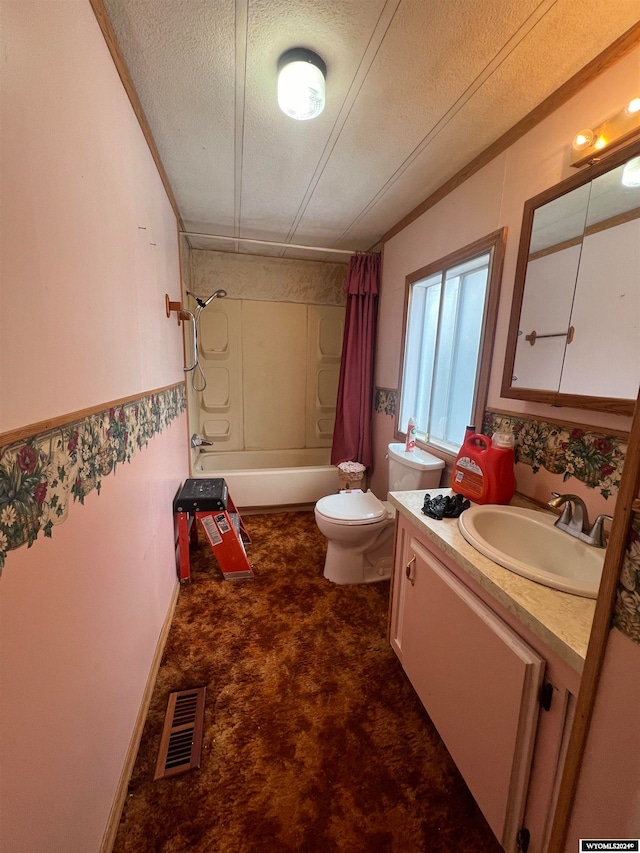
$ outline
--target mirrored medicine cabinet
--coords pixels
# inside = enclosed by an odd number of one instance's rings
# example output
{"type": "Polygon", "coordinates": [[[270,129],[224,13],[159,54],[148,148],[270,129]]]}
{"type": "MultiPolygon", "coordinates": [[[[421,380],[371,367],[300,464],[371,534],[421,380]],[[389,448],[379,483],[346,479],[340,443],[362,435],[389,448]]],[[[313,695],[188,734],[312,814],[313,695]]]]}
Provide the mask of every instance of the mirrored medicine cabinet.
{"type": "Polygon", "coordinates": [[[525,203],[501,396],[505,397],[631,415],[640,383],[640,141],[621,149],[525,203]]]}

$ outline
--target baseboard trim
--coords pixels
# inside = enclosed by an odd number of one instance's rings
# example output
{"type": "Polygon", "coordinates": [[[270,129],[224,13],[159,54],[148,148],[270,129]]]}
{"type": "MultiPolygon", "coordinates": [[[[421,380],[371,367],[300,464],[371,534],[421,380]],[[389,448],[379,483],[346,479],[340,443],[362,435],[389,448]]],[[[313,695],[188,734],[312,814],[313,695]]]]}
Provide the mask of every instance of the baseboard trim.
{"type": "Polygon", "coordinates": [[[99,853],[112,853],[133,770],[160,665],[170,628],[172,623],[180,589],[180,584],[176,581],[162,628],[157,643],[147,681],[127,752],[124,764],[105,830],[99,853]]]}

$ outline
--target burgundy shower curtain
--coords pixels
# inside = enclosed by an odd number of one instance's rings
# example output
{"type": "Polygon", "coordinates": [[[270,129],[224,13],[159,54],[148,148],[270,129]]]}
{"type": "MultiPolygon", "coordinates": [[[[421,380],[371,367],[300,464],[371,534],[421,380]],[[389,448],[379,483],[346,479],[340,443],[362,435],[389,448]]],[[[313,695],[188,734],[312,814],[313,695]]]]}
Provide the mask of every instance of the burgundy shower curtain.
{"type": "Polygon", "coordinates": [[[335,465],[347,461],[357,461],[371,469],[373,460],[371,432],[374,351],[380,266],[380,254],[362,253],[353,256],[349,263],[344,288],[347,298],[344,333],[331,461],[335,465]]]}

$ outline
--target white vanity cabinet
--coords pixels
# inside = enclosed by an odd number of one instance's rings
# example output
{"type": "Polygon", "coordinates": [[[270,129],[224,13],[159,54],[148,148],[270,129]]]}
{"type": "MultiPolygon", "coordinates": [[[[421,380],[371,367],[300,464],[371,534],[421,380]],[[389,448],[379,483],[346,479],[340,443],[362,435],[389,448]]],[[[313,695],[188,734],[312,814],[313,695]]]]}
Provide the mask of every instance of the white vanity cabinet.
{"type": "Polygon", "coordinates": [[[543,645],[521,635],[511,615],[501,611],[475,582],[451,566],[451,561],[416,526],[399,516],[391,602],[390,641],[406,673],[489,824],[507,853],[528,849],[528,853],[543,853],[550,822],[557,776],[562,757],[565,728],[572,709],[570,691],[562,679],[563,669],[549,662],[543,645]],[[549,712],[541,709],[541,696],[554,695],[549,712]]]}

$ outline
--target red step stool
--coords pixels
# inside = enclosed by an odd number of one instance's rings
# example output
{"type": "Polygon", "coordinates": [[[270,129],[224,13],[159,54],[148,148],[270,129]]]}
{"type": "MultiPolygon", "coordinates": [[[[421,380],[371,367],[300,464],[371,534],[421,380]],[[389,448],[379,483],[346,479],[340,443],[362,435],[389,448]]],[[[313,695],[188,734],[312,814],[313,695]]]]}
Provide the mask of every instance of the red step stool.
{"type": "Polygon", "coordinates": [[[198,542],[197,523],[201,525],[212,549],[224,578],[231,580],[254,578],[253,570],[248,561],[244,545],[251,541],[223,478],[187,479],[173,502],[173,511],[177,521],[178,539],[178,576],[181,583],[190,582],[190,545],[198,542]]]}

